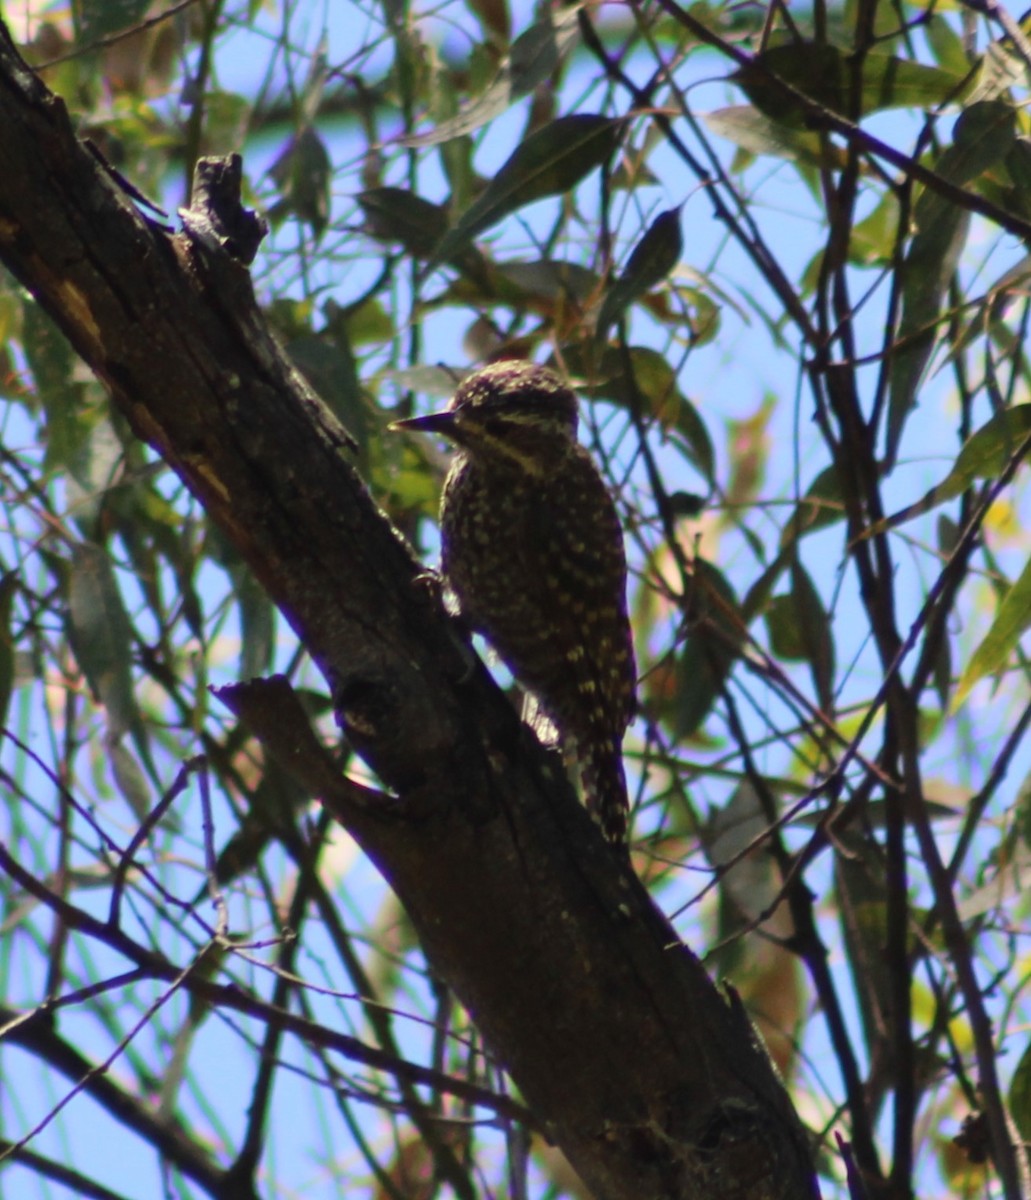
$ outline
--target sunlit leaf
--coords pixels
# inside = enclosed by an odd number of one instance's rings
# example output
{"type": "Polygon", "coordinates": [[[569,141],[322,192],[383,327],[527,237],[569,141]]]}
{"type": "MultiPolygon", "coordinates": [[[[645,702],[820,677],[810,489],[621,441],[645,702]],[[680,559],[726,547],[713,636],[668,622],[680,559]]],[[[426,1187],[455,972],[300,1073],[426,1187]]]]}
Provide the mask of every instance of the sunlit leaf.
{"type": "Polygon", "coordinates": [[[829,144],[816,133],[793,127],[772,119],[749,104],[723,108],[704,115],[705,123],[711,131],[754,155],[767,155],[820,167],[831,167],[840,164],[843,156],[840,149],[829,144]]]}
{"type": "Polygon", "coordinates": [[[772,395],[766,394],[752,417],[728,422],[729,434],[728,444],[731,457],[731,474],[727,489],[727,500],[730,505],[745,505],[754,498],[764,479],[770,446],[769,424],[776,407],[776,400],[772,395]]]}
{"type": "Polygon", "coordinates": [[[851,261],[866,266],[883,266],[891,262],[899,232],[900,207],[897,195],[892,191],[886,191],[872,211],[853,227],[849,243],[849,256],[851,261]]]}
{"type": "Polygon", "coordinates": [[[1016,53],[1003,41],[995,40],[989,42],[981,59],[977,65],[972,86],[966,98],[968,105],[986,100],[993,101],[1008,95],[1013,87],[1025,87],[1027,67],[1022,57],[1016,53]]]}
{"type": "Polygon", "coordinates": [[[871,526],[868,536],[896,526],[925,513],[965,492],[976,479],[994,478],[1001,474],[1016,453],[1026,454],[1029,448],[1028,440],[1031,435],[1031,404],[1022,404],[999,412],[969,438],[962,448],[952,469],[943,481],[928,491],[921,500],[871,526]]]}
{"type": "Polygon", "coordinates": [[[958,914],[964,923],[976,920],[987,913],[1011,911],[1014,904],[1022,901],[1026,895],[1028,877],[1031,872],[1031,851],[1022,844],[1018,844],[1011,850],[1007,849],[1006,856],[995,864],[986,882],[966,893],[958,907],[958,914]]]}
{"type": "Polygon", "coordinates": [[[969,70],[972,65],[965,49],[963,39],[954,27],[938,12],[931,12],[922,30],[938,66],[958,76],[969,70]]]}
{"type": "Polygon", "coordinates": [[[1021,636],[1031,623],[1031,560],[1029,560],[1018,578],[1008,589],[1000,602],[997,613],[988,633],[973,653],[962,674],[952,704],[953,711],[958,709],[978,682],[999,672],[1007,663],[1021,636]]]}

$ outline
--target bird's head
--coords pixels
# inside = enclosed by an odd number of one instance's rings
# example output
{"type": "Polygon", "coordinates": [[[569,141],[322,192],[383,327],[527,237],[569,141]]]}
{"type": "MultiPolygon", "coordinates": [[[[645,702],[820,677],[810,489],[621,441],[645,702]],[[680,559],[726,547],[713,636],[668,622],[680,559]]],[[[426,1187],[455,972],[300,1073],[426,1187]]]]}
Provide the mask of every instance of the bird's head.
{"type": "Polygon", "coordinates": [[[474,459],[537,468],[575,440],[578,421],[577,399],[571,389],[550,369],[526,361],[506,360],[490,364],[467,377],[459,386],[445,411],[394,422],[390,428],[436,433],[452,441],[474,459]]]}

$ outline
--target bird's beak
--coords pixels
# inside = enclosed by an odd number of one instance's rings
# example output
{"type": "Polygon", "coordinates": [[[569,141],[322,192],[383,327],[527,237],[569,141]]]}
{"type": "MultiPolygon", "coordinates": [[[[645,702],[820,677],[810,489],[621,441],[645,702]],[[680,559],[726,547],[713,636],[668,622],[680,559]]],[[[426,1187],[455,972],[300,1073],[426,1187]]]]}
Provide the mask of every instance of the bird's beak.
{"type": "Polygon", "coordinates": [[[443,411],[419,417],[413,417],[392,422],[388,427],[390,431],[409,430],[440,434],[446,436],[452,434],[455,421],[453,412],[443,411]]]}

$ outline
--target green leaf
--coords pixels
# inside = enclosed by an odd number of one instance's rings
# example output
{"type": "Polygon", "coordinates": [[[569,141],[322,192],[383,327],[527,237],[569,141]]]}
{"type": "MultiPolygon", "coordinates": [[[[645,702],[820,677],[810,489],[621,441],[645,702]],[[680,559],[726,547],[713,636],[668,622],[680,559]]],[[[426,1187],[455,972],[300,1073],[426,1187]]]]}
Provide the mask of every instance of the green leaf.
{"type": "Polygon", "coordinates": [[[1022,634],[1031,624],[1031,560],[1029,560],[1018,579],[1009,587],[1002,599],[989,632],[973,653],[962,674],[951,707],[952,712],[956,712],[979,681],[1000,671],[1006,665],[1022,634]]]}
{"type": "Polygon", "coordinates": [[[801,500],[782,531],[778,553],[773,561],[752,585],[742,605],[742,609],[746,623],[765,610],[770,601],[770,594],[784,572],[796,560],[796,545],[804,537],[845,519],[845,511],[837,468],[831,464],[816,477],[801,500]]]}
{"type": "MultiPolygon", "coordinates": [[[[441,239],[446,236],[449,222],[447,208],[432,202],[406,189],[394,187],[382,187],[363,191],[357,198],[364,212],[366,232],[378,241],[400,244],[407,253],[418,260],[430,260],[441,239]]],[[[458,248],[445,260],[465,275],[482,281],[488,277],[487,265],[482,254],[475,246],[467,245],[458,248]]],[[[380,341],[390,337],[393,326],[388,325],[387,330],[379,335],[380,341]]]]}
{"type": "Polygon", "coordinates": [[[522,97],[529,94],[541,83],[554,77],[562,59],[578,39],[578,5],[562,13],[548,16],[543,20],[532,25],[515,40],[495,79],[478,98],[470,103],[455,116],[441,122],[428,132],[399,139],[401,145],[412,148],[421,148],[446,143],[467,135],[498,117],[522,97]]]}
{"type": "Polygon", "coordinates": [[[830,621],[819,593],[808,573],[797,560],[792,565],[792,601],[799,626],[804,659],[809,665],[819,702],[824,711],[832,710],[835,673],[835,648],[830,621]]]}
{"type": "Polygon", "coordinates": [[[139,23],[148,9],[150,0],[80,0],[79,4],[71,6],[78,19],[77,39],[85,45],[126,29],[139,23]]]}
{"type": "Polygon", "coordinates": [[[1031,139],[1025,136],[1017,136],[1005,157],[1006,170],[1014,184],[1007,197],[1008,206],[1025,217],[1031,213],[1031,157],[1031,139]]]}
{"type": "Polygon", "coordinates": [[[152,793],[144,773],[130,751],[118,739],[110,739],[107,748],[111,769],[118,789],[138,820],[144,820],[152,805],[152,793]]]}
{"type": "Polygon", "coordinates": [[[938,65],[944,69],[956,75],[961,75],[970,70],[972,66],[964,46],[963,39],[953,26],[939,13],[930,13],[929,18],[924,25],[924,35],[938,65]]]}
{"type": "Polygon", "coordinates": [[[862,115],[897,107],[904,107],[925,110],[960,101],[969,85],[970,72],[965,63],[959,70],[943,69],[904,58],[874,53],[862,59],[862,115]]]}
{"type": "Polygon", "coordinates": [[[109,735],[115,739],[130,729],[138,718],[131,677],[132,629],[109,558],[100,547],[90,543],[77,543],[73,550],[68,591],[68,634],[73,650],[94,694],[106,709],[109,735]]]}
{"type": "Polygon", "coordinates": [[[824,109],[854,119],[894,107],[931,108],[959,100],[969,87],[970,71],[954,71],[874,52],[858,58],[844,54],[836,46],[809,42],[794,42],[770,48],[755,56],[751,63],[728,76],[742,88],[756,108],[778,123],[803,126],[812,116],[806,107],[780,88],[772,77],[785,81],[824,109]]]}
{"type": "Polygon", "coordinates": [[[670,493],[668,498],[670,512],[677,517],[696,518],[703,512],[707,502],[706,497],[678,490],[670,493]]]}
{"type": "Polygon", "coordinates": [[[428,258],[439,241],[447,231],[448,221],[446,209],[406,189],[397,187],[379,187],[361,192],[357,197],[365,217],[365,231],[377,241],[400,244],[410,255],[421,259],[428,258]]]}
{"type": "MultiPolygon", "coordinates": [[[[715,456],[712,442],[707,428],[696,406],[678,391],[677,396],[677,407],[669,424],[668,435],[683,448],[689,458],[711,488],[715,481],[715,456]]],[[[665,410],[668,414],[669,408],[668,404],[665,410]]]]}
{"type": "Polygon", "coordinates": [[[448,398],[453,395],[459,382],[467,372],[467,368],[450,368],[443,365],[420,365],[407,368],[384,368],[373,380],[373,386],[385,380],[394,384],[400,389],[418,392],[431,397],[448,398]]]}
{"type": "Polygon", "coordinates": [[[89,385],[77,381],[75,356],[70,344],[48,316],[36,303],[26,301],[23,318],[23,344],[27,360],[46,416],[45,453],[45,469],[47,474],[71,467],[77,460],[94,427],[104,414],[101,407],[83,402],[89,385]]]}
{"type": "MultiPolygon", "coordinates": [[[[913,210],[917,231],[908,250],[902,271],[903,301],[895,348],[891,360],[889,400],[886,437],[886,460],[893,464],[906,420],[915,408],[918,385],[934,348],[943,298],[965,244],[970,221],[969,213],[934,191],[923,190],[913,210]]],[[[940,154],[935,164],[936,172],[953,183],[967,185],[1006,156],[1014,141],[1016,125],[1013,107],[998,101],[986,101],[972,105],[956,121],[953,143],[940,154]]]]}
{"type": "Polygon", "coordinates": [[[507,262],[494,265],[498,276],[520,290],[525,295],[538,297],[553,302],[570,299],[582,304],[601,290],[601,280],[598,274],[576,263],[559,260],[543,259],[531,262],[507,262]]]}
{"type": "Polygon", "coordinates": [[[322,233],[328,222],[332,176],[332,166],[329,154],[320,136],[312,126],[307,125],[291,140],[272,166],[269,173],[280,188],[280,200],[269,209],[269,217],[277,221],[290,214],[310,225],[317,238],[322,233]]]}
{"type": "Polygon", "coordinates": [[[429,266],[448,260],[477,236],[517,210],[544,197],[567,193],[592,171],[607,161],[617,146],[625,122],[596,115],[583,114],[559,118],[529,136],[512,154],[478,198],[440,242],[429,266]]]}
{"type": "Polygon", "coordinates": [[[1014,906],[1023,905],[1026,900],[1026,880],[1031,869],[1031,855],[1023,845],[1014,845],[1008,837],[988,858],[992,865],[989,874],[981,876],[985,881],[971,890],[965,890],[958,906],[958,914],[962,922],[969,927],[988,913],[999,914],[1013,911],[1014,906]]]}
{"type": "Polygon", "coordinates": [[[854,226],[849,241],[849,261],[866,266],[887,266],[892,260],[898,235],[900,208],[898,197],[894,191],[886,191],[872,211],[854,226]]]}
{"type": "Polygon", "coordinates": [[[813,132],[795,128],[770,118],[751,105],[728,106],[703,116],[705,123],[713,133],[728,140],[753,155],[767,155],[823,168],[838,165],[841,159],[840,151],[827,143],[826,139],[813,132]]]}
{"type": "Polygon", "coordinates": [[[999,412],[967,440],[949,474],[941,483],[930,489],[921,500],[871,526],[866,535],[871,536],[922,515],[966,491],[977,478],[997,478],[1004,470],[1016,452],[1026,455],[1031,434],[1031,404],[1023,404],[999,412]]]}
{"type": "Polygon", "coordinates": [[[65,464],[68,472],[65,482],[68,511],[86,537],[91,536],[110,499],[109,490],[116,481],[125,458],[125,449],[114,427],[103,414],[102,406],[90,407],[81,403],[76,406],[80,419],[77,424],[80,438],[74,449],[66,448],[69,455],[65,464]]]}
{"type": "Polygon", "coordinates": [[[1026,1046],[1016,1067],[1010,1085],[1008,1099],[1010,1112],[1019,1133],[1024,1142],[1031,1142],[1031,1041],[1026,1046]]]}
{"type": "Polygon", "coordinates": [[[776,79],[782,80],[826,108],[839,113],[844,109],[846,92],[845,69],[840,51],[834,46],[809,42],[795,42],[786,45],[774,46],[756,55],[749,64],[731,73],[728,80],[740,86],[756,108],[776,122],[799,126],[807,120],[805,107],[777,86],[776,79]]]}
{"type": "Polygon", "coordinates": [[[689,330],[691,346],[696,349],[714,340],[719,334],[722,324],[722,308],[711,295],[701,288],[685,285],[679,276],[674,288],[678,301],[677,307],[664,312],[652,311],[656,318],[666,323],[683,327],[686,321],[689,330]]]}
{"type": "Polygon", "coordinates": [[[948,337],[949,350],[942,358],[942,366],[950,364],[967,351],[968,347],[987,332],[1000,348],[1007,343],[1012,347],[1007,355],[1005,349],[997,358],[1013,357],[1017,349],[1013,341],[1013,333],[999,316],[1006,306],[1007,294],[1024,294],[1031,279],[1031,255],[1025,255],[991,284],[985,291],[983,299],[965,307],[958,315],[957,333],[948,337]]]}
{"type": "Polygon", "coordinates": [[[996,100],[1009,95],[1012,88],[1024,89],[1027,69],[1024,59],[1003,41],[993,41],[988,44],[984,54],[976,67],[973,86],[966,97],[968,105],[985,100],[996,100]]]}
{"type": "MultiPolygon", "coordinates": [[[[712,811],[708,820],[700,831],[702,842],[709,862],[721,867],[720,943],[739,941],[742,916],[759,921],[768,908],[776,902],[782,883],[780,873],[769,853],[748,851],[769,829],[769,814],[758,791],[750,780],[744,780],[734,791],[726,802],[712,811]]],[[[731,957],[720,956],[720,973],[729,968],[735,956],[739,972],[746,952],[740,944],[732,947],[731,957]]],[[[776,781],[767,780],[768,793],[776,793],[776,781]]]]}
{"type": "Polygon", "coordinates": [[[328,324],[335,329],[337,315],[342,317],[347,342],[356,347],[373,346],[377,348],[396,333],[393,315],[385,307],[381,298],[368,297],[355,306],[339,309],[333,301],[328,302],[324,310],[328,324]]]}
{"type": "Polygon", "coordinates": [[[264,675],[270,668],[275,647],[275,609],[266,593],[247,567],[231,571],[235,596],[239,608],[241,629],[241,657],[239,673],[240,679],[244,681],[264,675]]]}
{"type": "Polygon", "coordinates": [[[511,18],[506,0],[470,0],[469,9],[477,18],[488,39],[503,46],[509,41],[511,18]]]}
{"type": "Polygon", "coordinates": [[[251,103],[243,96],[236,93],[215,89],[206,94],[204,104],[204,139],[206,152],[210,154],[227,154],[239,150],[249,135],[253,111],[251,103]]]}
{"type": "Polygon", "coordinates": [[[606,296],[597,320],[596,338],[603,339],[609,327],[622,317],[633,301],[661,282],[677,265],[681,256],[683,245],[680,217],[681,210],[680,206],[663,212],[654,220],[633,250],[621,275],[606,296]]]}
{"type": "Polygon", "coordinates": [[[56,408],[74,394],[72,381],[73,372],[77,360],[70,344],[43,309],[36,302],[26,302],[23,314],[23,344],[26,356],[37,390],[46,406],[56,408]]]}
{"type": "Polygon", "coordinates": [[[663,355],[647,347],[631,347],[628,352],[630,375],[627,371],[627,357],[616,347],[606,347],[599,357],[594,357],[592,345],[587,351],[571,348],[567,352],[565,361],[570,373],[582,379],[581,392],[594,398],[606,399],[632,412],[643,406],[644,413],[657,418],[710,485],[714,480],[715,456],[708,430],[696,408],[680,391],[675,372],[663,355]]]}
{"type": "Polygon", "coordinates": [[[17,577],[13,571],[0,576],[0,728],[6,727],[7,712],[14,685],[15,671],[15,656],[13,631],[11,625],[13,613],[13,603],[17,585],[17,577]]]}
{"type": "Polygon", "coordinates": [[[706,717],[727,678],[738,655],[744,628],[733,589],[719,570],[703,560],[694,561],[693,589],[691,599],[692,630],[685,641],[677,666],[676,710],[674,716],[674,735],[679,738],[691,736],[706,717]]]}
{"type": "Polygon", "coordinates": [[[804,536],[827,527],[845,518],[845,507],[837,467],[832,464],[819,473],[810,486],[786,525],[781,538],[781,546],[788,547],[804,536]]]}
{"type": "Polygon", "coordinates": [[[786,593],[773,597],[770,601],[764,617],[772,651],[778,658],[790,661],[803,661],[806,655],[793,598],[790,594],[786,593]]]}
{"type": "MultiPolygon", "coordinates": [[[[810,576],[796,559],[791,564],[791,591],[773,598],[769,603],[765,616],[772,652],[781,659],[803,661],[809,665],[821,707],[831,710],[835,669],[835,650],[829,619],[810,576]]],[[[750,592],[749,602],[754,604],[755,599],[750,592]]]]}
{"type": "Polygon", "coordinates": [[[326,327],[318,333],[306,335],[287,342],[286,348],[292,360],[325,403],[342,422],[358,443],[360,455],[365,456],[371,427],[365,402],[362,397],[356,362],[347,333],[344,315],[327,303],[327,314],[331,318],[326,327]]]}

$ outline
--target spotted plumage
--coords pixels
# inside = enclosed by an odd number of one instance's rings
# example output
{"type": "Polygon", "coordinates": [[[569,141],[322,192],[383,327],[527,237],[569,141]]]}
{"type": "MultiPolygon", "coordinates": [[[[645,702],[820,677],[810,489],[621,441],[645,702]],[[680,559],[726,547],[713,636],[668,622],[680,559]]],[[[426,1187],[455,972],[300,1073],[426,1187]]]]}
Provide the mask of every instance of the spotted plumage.
{"type": "Polygon", "coordinates": [[[531,692],[580,766],[586,800],[611,842],[625,843],[628,799],[620,745],[635,708],[636,670],[626,603],[626,564],[622,533],[614,503],[587,450],[576,441],[578,415],[575,394],[549,369],[521,361],[500,361],[474,373],[461,384],[445,412],[397,423],[402,427],[438,432],[459,447],[445,483],[441,503],[442,566],[468,623],[487,638],[522,687],[531,692]]]}

